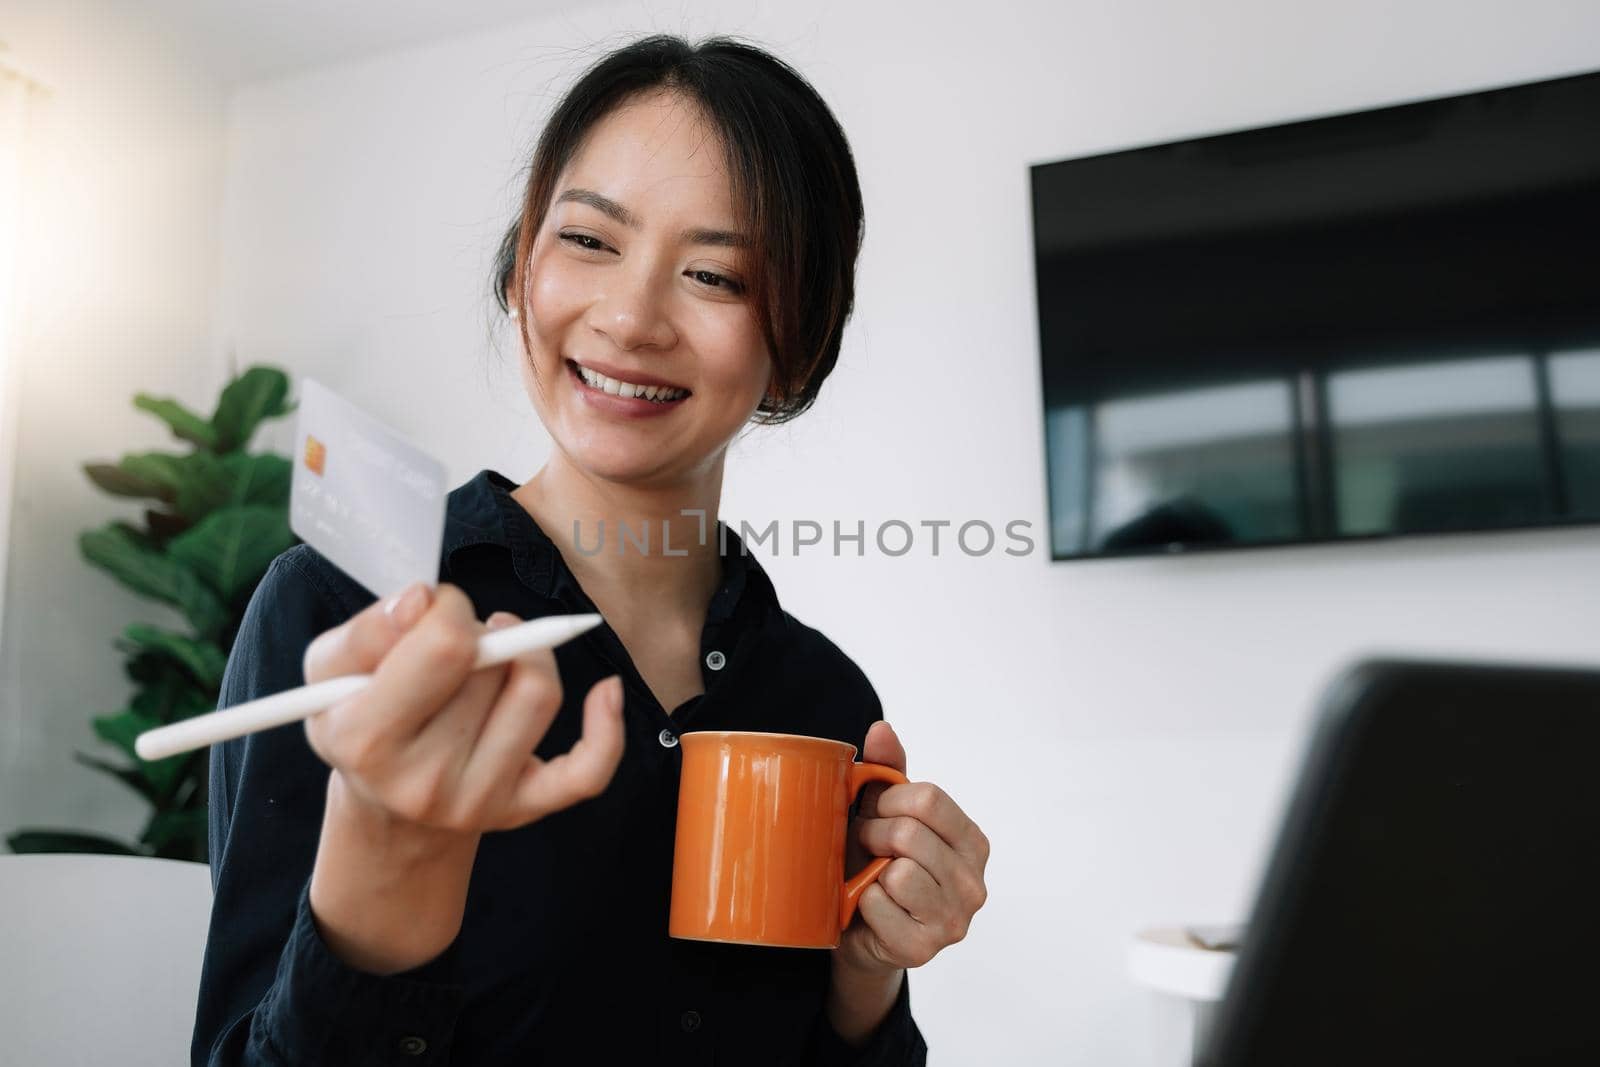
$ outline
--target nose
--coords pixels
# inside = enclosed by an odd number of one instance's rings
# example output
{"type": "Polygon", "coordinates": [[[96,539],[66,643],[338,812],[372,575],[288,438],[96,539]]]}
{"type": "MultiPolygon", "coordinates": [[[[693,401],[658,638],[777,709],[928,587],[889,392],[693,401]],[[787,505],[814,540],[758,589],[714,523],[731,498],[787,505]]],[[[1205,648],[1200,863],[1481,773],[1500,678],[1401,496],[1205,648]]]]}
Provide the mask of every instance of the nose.
{"type": "Polygon", "coordinates": [[[670,348],[676,342],[676,335],[668,319],[662,293],[663,283],[647,261],[641,260],[634,265],[622,267],[608,275],[603,289],[590,308],[588,322],[592,329],[608,337],[619,349],[628,350],[644,347],[670,348]]]}

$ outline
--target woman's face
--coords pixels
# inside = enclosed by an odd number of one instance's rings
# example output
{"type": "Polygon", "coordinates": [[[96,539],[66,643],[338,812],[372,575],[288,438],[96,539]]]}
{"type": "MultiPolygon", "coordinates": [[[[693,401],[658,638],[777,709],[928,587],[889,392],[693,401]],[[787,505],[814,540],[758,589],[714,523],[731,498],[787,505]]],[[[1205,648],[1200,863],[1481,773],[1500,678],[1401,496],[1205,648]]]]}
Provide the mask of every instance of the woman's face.
{"type": "Polygon", "coordinates": [[[738,234],[720,139],[691,102],[680,96],[658,93],[620,107],[596,124],[556,185],[554,196],[529,256],[523,308],[531,347],[522,372],[533,404],[559,449],[582,470],[600,478],[640,486],[670,486],[719,472],[724,449],[754,412],[770,383],[772,362],[745,295],[749,234],[738,234]]]}

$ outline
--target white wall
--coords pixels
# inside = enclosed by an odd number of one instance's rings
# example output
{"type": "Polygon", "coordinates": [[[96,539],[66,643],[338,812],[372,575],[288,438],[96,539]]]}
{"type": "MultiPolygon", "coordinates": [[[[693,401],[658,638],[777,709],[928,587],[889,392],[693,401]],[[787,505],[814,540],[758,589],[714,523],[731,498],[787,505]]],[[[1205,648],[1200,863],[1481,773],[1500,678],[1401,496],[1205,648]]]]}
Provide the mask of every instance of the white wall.
{"type": "Polygon", "coordinates": [[[137,503],[107,497],[87,481],[81,463],[177,445],[159,422],[130,406],[136,391],[173,395],[207,411],[220,384],[208,346],[222,180],[223,92],[142,20],[136,6],[105,0],[0,0],[0,33],[16,62],[49,89],[41,104],[19,269],[22,320],[16,340],[16,451],[9,551],[0,655],[0,834],[26,824],[91,829],[133,838],[149,813],[142,800],[120,784],[72,761],[74,750],[114,755],[94,738],[89,719],[121,709],[132,692],[111,641],[132,620],[181,625],[176,615],[126,591],[78,556],[77,532],[117,517],[136,518],[137,503]]]}
{"type": "MultiPolygon", "coordinates": [[[[240,89],[229,106],[221,284],[209,347],[196,341],[189,318],[160,345],[160,309],[199,295],[207,184],[191,174],[182,190],[197,207],[160,221],[121,219],[137,235],[162,227],[178,235],[179,278],[109,266],[154,293],[111,316],[115,338],[81,328],[29,385],[55,414],[30,429],[29,535],[8,622],[44,613],[38,636],[7,652],[5,678],[26,663],[30,697],[75,723],[93,692],[46,649],[87,629],[74,603],[119,604],[72,559],[68,533],[102,512],[71,465],[123,445],[122,398],[161,372],[188,395],[172,357],[275,361],[343,390],[447,460],[457,481],[486,465],[523,478],[548,447],[518,386],[508,332],[487,352],[485,274],[541,115],[602,42],[649,30],[746,33],[781,52],[811,78],[838,112],[857,152],[869,208],[857,312],[840,368],[817,409],[791,427],[755,433],[731,464],[726,514],[753,520],[1031,519],[1043,534],[1044,480],[1026,166],[1031,162],[1600,67],[1600,6],[1583,2],[1424,0],[1284,5],[1280,0],[1108,3],[993,0],[980,6],[857,3],[809,5],[635,3],[601,7],[240,89]]],[[[1141,1063],[1152,1002],[1123,978],[1123,948],[1133,928],[1160,919],[1224,919],[1242,913],[1316,690],[1339,664],[1365,649],[1600,662],[1600,534],[1586,530],[1082,564],[953,555],[833,559],[818,553],[765,561],[790,609],[833,635],[869,671],[909,749],[912,775],[941,782],[992,835],[991,900],[969,937],[913,978],[916,1011],[940,1064],[1141,1063]]],[[[211,120],[199,109],[177,131],[203,155],[211,120]]],[[[4,784],[7,810],[56,771],[26,763],[27,789],[4,784]]]]}

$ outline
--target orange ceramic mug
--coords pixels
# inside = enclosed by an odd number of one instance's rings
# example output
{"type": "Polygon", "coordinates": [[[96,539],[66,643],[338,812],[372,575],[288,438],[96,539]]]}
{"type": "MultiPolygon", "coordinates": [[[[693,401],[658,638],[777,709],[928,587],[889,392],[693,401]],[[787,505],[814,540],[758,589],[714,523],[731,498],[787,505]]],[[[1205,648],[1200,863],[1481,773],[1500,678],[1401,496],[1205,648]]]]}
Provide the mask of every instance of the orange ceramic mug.
{"type": "Polygon", "coordinates": [[[883,765],[854,762],[856,748],[848,743],[799,735],[730,731],[700,731],[681,734],[682,768],[677,817],[669,933],[678,938],[786,947],[835,948],[861,894],[892,860],[878,857],[847,882],[843,876],[848,809],[861,787],[868,782],[906,783],[903,773],[883,765]]]}

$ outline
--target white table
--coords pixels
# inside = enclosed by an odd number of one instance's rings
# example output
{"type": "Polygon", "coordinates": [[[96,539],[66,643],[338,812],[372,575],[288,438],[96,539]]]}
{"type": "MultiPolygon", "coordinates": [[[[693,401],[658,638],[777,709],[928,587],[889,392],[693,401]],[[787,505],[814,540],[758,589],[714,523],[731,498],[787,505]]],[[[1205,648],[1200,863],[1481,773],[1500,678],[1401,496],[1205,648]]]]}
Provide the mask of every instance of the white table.
{"type": "Polygon", "coordinates": [[[160,1067],[187,1062],[212,899],[209,870],[205,864],[120,855],[28,854],[0,856],[0,1063],[60,1067],[113,1064],[119,1067],[160,1067]]]}
{"type": "Polygon", "coordinates": [[[1234,952],[1205,949],[1189,938],[1179,926],[1152,928],[1140,931],[1130,941],[1127,957],[1128,975],[1141,986],[1156,993],[1149,1030],[1151,1053],[1150,1063],[1162,1067],[1191,1067],[1205,1037],[1232,970],[1235,957],[1234,952]]]}

